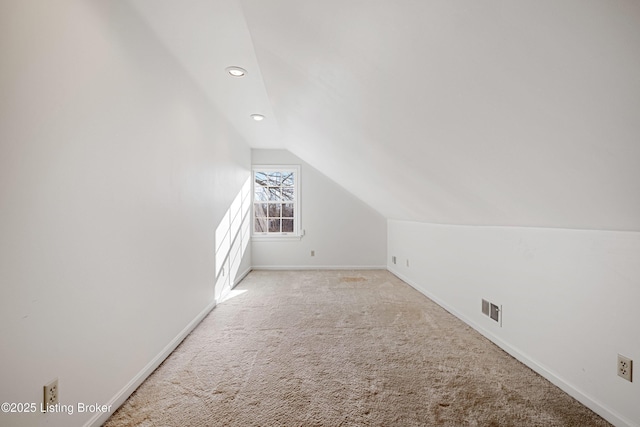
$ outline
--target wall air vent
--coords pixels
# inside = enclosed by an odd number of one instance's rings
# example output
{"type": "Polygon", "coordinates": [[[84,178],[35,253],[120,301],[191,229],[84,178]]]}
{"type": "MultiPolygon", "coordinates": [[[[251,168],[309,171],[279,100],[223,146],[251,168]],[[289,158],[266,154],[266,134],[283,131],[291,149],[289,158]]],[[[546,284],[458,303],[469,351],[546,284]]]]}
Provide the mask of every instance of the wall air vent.
{"type": "Polygon", "coordinates": [[[490,307],[490,318],[496,321],[499,321],[499,316],[500,310],[498,306],[494,304],[491,304],[490,307]]]}
{"type": "Polygon", "coordinates": [[[482,300],[482,313],[489,317],[490,314],[490,303],[487,301],[483,299],[482,300]]]}
{"type": "Polygon", "coordinates": [[[494,304],[482,298],[482,313],[487,316],[499,323],[500,326],[502,326],[502,315],[501,317],[502,308],[501,306],[494,304]]]}

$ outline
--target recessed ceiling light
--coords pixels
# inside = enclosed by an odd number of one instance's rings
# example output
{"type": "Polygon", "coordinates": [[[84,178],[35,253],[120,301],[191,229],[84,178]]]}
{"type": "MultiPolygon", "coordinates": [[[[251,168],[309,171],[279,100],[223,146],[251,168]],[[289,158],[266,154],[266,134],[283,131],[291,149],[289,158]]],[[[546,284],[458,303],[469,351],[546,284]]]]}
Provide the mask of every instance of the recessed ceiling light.
{"type": "Polygon", "coordinates": [[[253,114],[250,116],[253,120],[257,121],[261,121],[264,120],[265,116],[260,114],[253,114]]]}
{"type": "Polygon", "coordinates": [[[226,68],[226,70],[231,76],[236,77],[242,77],[246,75],[247,71],[244,69],[240,67],[235,66],[231,66],[226,68]]]}

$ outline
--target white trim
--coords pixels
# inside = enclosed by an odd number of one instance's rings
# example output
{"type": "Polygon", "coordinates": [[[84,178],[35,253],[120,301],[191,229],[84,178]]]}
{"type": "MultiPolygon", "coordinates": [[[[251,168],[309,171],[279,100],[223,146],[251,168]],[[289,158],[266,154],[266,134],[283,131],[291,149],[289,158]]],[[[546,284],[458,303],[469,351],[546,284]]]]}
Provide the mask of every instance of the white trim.
{"type": "Polygon", "coordinates": [[[234,279],[234,281],[230,286],[229,288],[226,288],[216,300],[216,304],[220,304],[221,302],[225,301],[230,293],[242,280],[251,270],[251,268],[248,268],[242,273],[234,279]]]}
{"type": "MultiPolygon", "coordinates": [[[[301,224],[301,215],[300,211],[301,205],[301,167],[297,164],[292,165],[252,165],[251,188],[251,193],[250,197],[251,203],[251,235],[252,239],[261,240],[291,240],[295,239],[300,240],[303,236],[301,224]],[[292,233],[271,233],[267,232],[259,233],[255,233],[255,204],[263,202],[254,200],[256,187],[255,176],[256,172],[293,172],[294,176],[294,198],[293,202],[294,206],[294,213],[293,220],[294,228],[292,233]]],[[[263,203],[271,203],[268,200],[263,203]]],[[[282,201],[277,203],[288,203],[282,201]]],[[[279,217],[283,219],[288,219],[286,218],[279,217]]]]}
{"type": "Polygon", "coordinates": [[[153,372],[198,325],[209,313],[216,305],[215,301],[212,302],[202,311],[154,358],[123,388],[106,404],[113,410],[103,413],[98,412],[83,426],[88,427],[97,427],[102,425],[131,395],[153,372]]]}
{"type": "Polygon", "coordinates": [[[388,266],[380,265],[369,266],[357,265],[289,265],[255,265],[251,268],[254,270],[386,270],[388,266]]]}
{"type": "Polygon", "coordinates": [[[274,234],[270,235],[265,233],[266,234],[257,234],[252,236],[252,242],[259,242],[282,241],[292,241],[301,240],[304,234],[296,235],[292,234],[288,235],[280,234],[274,234]]]}
{"type": "Polygon", "coordinates": [[[234,281],[234,283],[231,288],[232,289],[240,283],[252,270],[251,266],[242,273],[238,275],[234,281]]]}
{"type": "Polygon", "coordinates": [[[565,381],[555,373],[546,367],[540,364],[518,349],[512,346],[483,327],[468,318],[422,287],[388,265],[387,270],[394,275],[470,326],[491,341],[515,358],[542,376],[587,407],[614,425],[620,427],[640,427],[640,425],[614,412],[565,381]]]}

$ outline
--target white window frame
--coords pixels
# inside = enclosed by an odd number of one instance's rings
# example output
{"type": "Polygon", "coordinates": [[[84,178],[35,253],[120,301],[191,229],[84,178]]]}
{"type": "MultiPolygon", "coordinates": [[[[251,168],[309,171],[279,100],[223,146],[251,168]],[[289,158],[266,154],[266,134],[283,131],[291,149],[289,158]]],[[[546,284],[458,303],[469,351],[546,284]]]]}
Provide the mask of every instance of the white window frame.
{"type": "Polygon", "coordinates": [[[252,239],[261,240],[283,240],[300,239],[302,236],[301,228],[300,201],[300,165],[252,165],[252,175],[251,179],[252,183],[251,208],[252,215],[251,220],[251,231],[252,239]],[[256,190],[256,185],[255,176],[256,172],[293,172],[294,176],[294,201],[293,232],[255,232],[255,225],[256,218],[255,205],[263,201],[255,200],[256,190]]]}

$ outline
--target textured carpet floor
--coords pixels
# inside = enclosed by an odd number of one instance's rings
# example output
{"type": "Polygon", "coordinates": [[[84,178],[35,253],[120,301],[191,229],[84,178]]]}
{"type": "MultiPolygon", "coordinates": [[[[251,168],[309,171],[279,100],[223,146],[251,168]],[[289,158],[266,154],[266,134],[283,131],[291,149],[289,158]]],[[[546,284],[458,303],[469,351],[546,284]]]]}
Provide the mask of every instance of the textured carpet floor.
{"type": "Polygon", "coordinates": [[[235,290],[245,292],[217,306],[194,331],[107,422],[105,426],[499,426],[610,426],[607,422],[519,362],[437,305],[386,271],[331,271],[275,272],[251,272],[235,290]]]}

